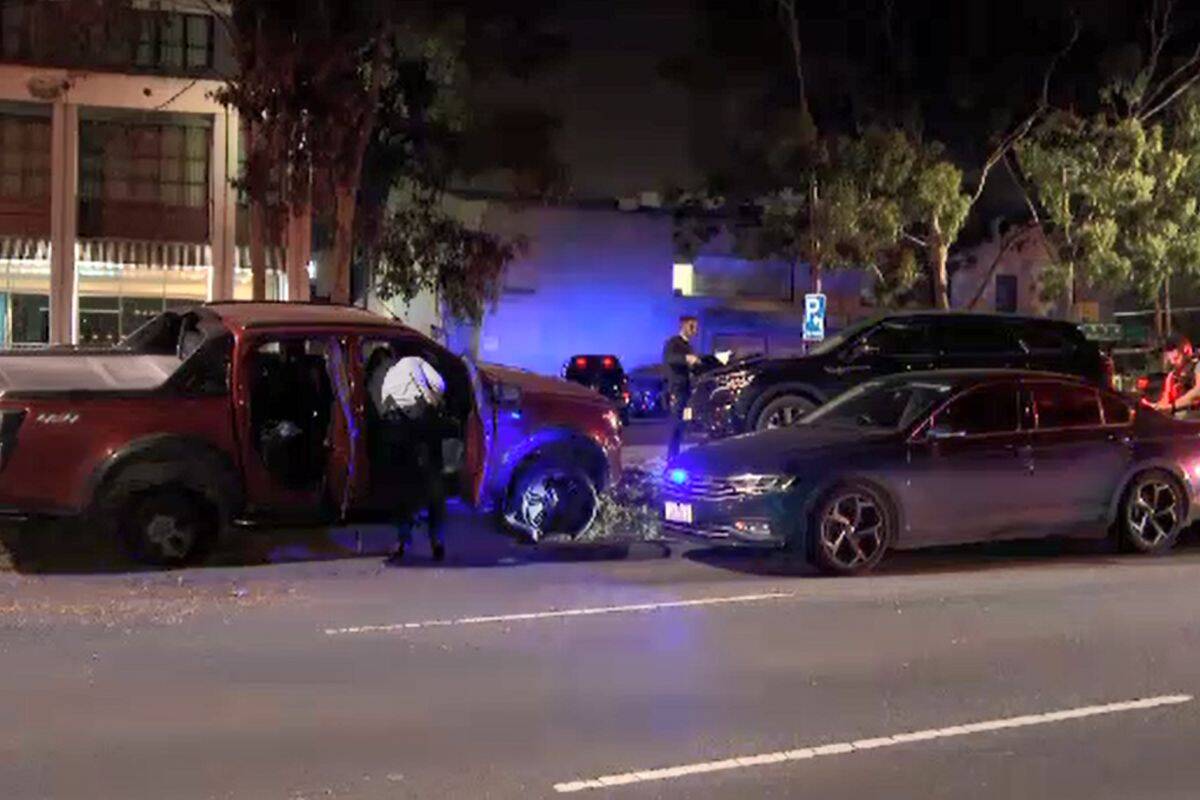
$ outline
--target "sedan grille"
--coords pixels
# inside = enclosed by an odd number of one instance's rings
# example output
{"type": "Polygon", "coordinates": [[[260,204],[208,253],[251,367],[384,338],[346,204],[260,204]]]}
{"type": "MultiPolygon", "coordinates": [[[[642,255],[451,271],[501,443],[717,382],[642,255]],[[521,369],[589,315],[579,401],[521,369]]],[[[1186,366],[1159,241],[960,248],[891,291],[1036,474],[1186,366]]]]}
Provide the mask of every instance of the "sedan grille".
{"type": "Polygon", "coordinates": [[[723,477],[700,475],[689,475],[685,483],[681,484],[667,483],[665,491],[669,496],[680,499],[713,502],[731,501],[766,495],[784,490],[791,484],[791,478],[787,476],[769,475],[746,475],[723,477]]]}

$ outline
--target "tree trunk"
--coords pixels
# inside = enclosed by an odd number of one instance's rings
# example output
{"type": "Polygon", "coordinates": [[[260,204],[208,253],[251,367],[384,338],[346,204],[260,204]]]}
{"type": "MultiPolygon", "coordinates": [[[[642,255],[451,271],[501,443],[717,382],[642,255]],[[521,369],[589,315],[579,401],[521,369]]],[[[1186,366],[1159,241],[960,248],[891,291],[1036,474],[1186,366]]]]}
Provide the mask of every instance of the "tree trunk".
{"type": "Polygon", "coordinates": [[[308,302],[310,298],[310,281],[308,271],[308,266],[311,259],[312,219],[311,199],[306,199],[289,213],[288,228],[287,267],[288,299],[293,302],[308,302]]]}
{"type": "Polygon", "coordinates": [[[929,251],[934,307],[940,309],[950,309],[948,274],[948,246],[935,237],[929,247],[929,251]]]}
{"type": "Polygon", "coordinates": [[[267,213],[264,201],[260,198],[250,197],[250,255],[252,275],[252,300],[261,301],[266,299],[266,219],[267,213]]]}
{"type": "Polygon", "coordinates": [[[811,265],[811,278],[812,292],[818,294],[822,293],[823,289],[823,265],[818,262],[811,265]]]}
{"type": "Polygon", "coordinates": [[[334,189],[335,216],[334,259],[334,282],[331,299],[334,304],[346,304],[350,303],[351,283],[350,278],[353,245],[354,220],[356,208],[356,186],[337,183],[334,189]]]}

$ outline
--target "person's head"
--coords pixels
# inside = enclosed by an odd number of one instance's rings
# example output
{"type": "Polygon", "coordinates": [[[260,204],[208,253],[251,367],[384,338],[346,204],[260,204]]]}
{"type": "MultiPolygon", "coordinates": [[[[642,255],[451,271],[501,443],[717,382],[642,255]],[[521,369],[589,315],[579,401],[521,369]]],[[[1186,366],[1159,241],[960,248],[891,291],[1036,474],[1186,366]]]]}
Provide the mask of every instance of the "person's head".
{"type": "Polygon", "coordinates": [[[1192,344],[1189,339],[1181,334],[1172,334],[1165,342],[1163,348],[1164,361],[1172,369],[1178,368],[1192,357],[1193,349],[1192,344]]]}
{"type": "Polygon", "coordinates": [[[680,335],[686,339],[690,340],[697,335],[699,328],[698,318],[690,315],[685,315],[680,318],[680,335]]]}

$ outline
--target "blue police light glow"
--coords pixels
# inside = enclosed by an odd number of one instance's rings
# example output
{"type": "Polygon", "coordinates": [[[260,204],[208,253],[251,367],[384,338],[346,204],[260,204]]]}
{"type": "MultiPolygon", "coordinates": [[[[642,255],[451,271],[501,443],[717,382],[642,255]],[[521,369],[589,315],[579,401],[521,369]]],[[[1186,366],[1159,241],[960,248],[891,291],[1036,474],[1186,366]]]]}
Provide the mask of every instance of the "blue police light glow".
{"type": "Polygon", "coordinates": [[[688,479],[688,474],[686,470],[676,468],[678,469],[672,469],[669,473],[669,480],[676,485],[682,485],[686,483],[688,479]]]}
{"type": "Polygon", "coordinates": [[[510,417],[515,420],[520,420],[524,416],[520,410],[514,410],[510,412],[510,417]]]}

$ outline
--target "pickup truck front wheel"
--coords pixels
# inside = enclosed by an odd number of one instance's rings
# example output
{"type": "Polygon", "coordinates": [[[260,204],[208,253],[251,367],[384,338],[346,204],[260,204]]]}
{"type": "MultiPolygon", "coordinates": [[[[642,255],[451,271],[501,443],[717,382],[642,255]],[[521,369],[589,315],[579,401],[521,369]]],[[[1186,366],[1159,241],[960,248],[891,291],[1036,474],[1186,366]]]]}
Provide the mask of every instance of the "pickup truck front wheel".
{"type": "Polygon", "coordinates": [[[522,470],[513,482],[504,512],[506,522],[536,542],[548,536],[575,538],[588,530],[596,516],[599,504],[595,485],[583,469],[548,459],[534,462],[522,470]]]}
{"type": "Polygon", "coordinates": [[[158,489],[146,492],[130,499],[120,520],[121,536],[130,556],[141,562],[160,566],[175,567],[199,561],[207,554],[216,538],[218,530],[216,514],[197,494],[178,489],[158,489]]]}

